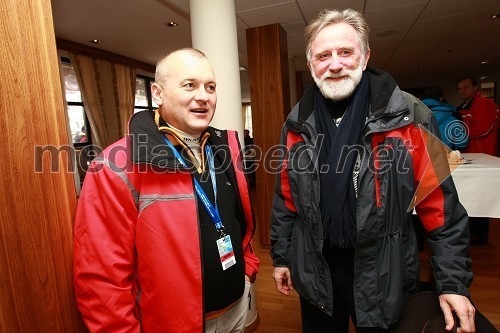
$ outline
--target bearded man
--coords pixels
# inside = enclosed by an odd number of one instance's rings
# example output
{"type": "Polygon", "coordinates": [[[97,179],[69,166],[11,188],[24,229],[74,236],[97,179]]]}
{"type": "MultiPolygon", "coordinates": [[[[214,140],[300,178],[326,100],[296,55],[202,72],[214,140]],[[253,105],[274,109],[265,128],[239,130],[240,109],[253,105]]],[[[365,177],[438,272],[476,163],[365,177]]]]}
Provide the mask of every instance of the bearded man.
{"type": "Polygon", "coordinates": [[[445,317],[447,331],[459,325],[459,332],[473,332],[475,311],[468,298],[468,287],[472,280],[471,261],[468,257],[469,236],[467,213],[459,201],[452,178],[442,176],[436,168],[443,165],[447,168],[445,151],[439,139],[439,129],[431,111],[416,98],[400,90],[393,78],[385,72],[367,67],[370,54],[368,39],[368,25],[360,13],[349,9],[343,11],[325,10],[305,29],[308,65],[315,82],[288,116],[282,131],[282,145],[287,148],[281,171],[277,178],[271,222],[271,254],[274,266],[273,276],[278,291],[288,296],[293,288],[300,294],[303,332],[348,332],[350,316],[358,332],[385,332],[397,325],[405,297],[418,291],[419,261],[416,239],[411,217],[414,206],[427,232],[427,237],[433,252],[431,259],[441,307],[445,317]],[[426,189],[424,195],[417,191],[419,185],[426,189]],[[459,323],[453,321],[453,311],[459,317],[459,323]]]}

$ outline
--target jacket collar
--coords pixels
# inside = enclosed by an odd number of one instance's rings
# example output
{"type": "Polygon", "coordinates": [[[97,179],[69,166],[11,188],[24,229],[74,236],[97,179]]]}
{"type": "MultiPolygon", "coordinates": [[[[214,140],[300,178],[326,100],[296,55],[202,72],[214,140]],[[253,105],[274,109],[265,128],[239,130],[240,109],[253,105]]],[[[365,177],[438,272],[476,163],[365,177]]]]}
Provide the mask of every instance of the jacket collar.
{"type": "Polygon", "coordinates": [[[456,109],[462,110],[460,109],[466,110],[470,110],[473,104],[477,99],[482,97],[480,92],[478,90],[475,95],[469,101],[465,101],[456,109]]]}
{"type": "MultiPolygon", "coordinates": [[[[163,134],[159,130],[154,119],[154,111],[142,111],[133,115],[129,122],[129,132],[128,136],[132,146],[132,155],[131,159],[134,164],[148,164],[164,168],[171,168],[178,169],[183,167],[176,158],[171,150],[164,140],[163,134]]],[[[204,138],[208,137],[207,144],[215,146],[223,146],[225,139],[227,143],[227,131],[223,131],[210,127],[201,135],[204,138]]],[[[214,151],[215,155],[218,152],[214,151]]]]}
{"type": "Polygon", "coordinates": [[[132,146],[132,162],[135,164],[147,164],[169,168],[177,168],[181,167],[170,150],[154,121],[154,112],[150,111],[141,111],[133,115],[129,122],[129,132],[128,136],[132,146]]]}

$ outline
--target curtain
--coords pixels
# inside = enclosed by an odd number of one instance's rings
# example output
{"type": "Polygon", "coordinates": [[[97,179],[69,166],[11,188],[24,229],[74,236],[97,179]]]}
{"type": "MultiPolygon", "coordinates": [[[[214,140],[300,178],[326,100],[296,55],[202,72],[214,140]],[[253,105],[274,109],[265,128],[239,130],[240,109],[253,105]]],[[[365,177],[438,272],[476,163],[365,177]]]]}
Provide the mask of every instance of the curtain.
{"type": "Polygon", "coordinates": [[[242,117],[244,128],[245,130],[246,128],[246,103],[242,103],[242,117]]]}
{"type": "Polygon", "coordinates": [[[82,94],[82,98],[93,136],[97,142],[94,142],[102,148],[106,147],[126,134],[128,121],[133,113],[134,106],[136,75],[134,68],[119,64],[112,63],[108,61],[76,54],[70,53],[70,60],[74,68],[80,89],[82,94]]]}

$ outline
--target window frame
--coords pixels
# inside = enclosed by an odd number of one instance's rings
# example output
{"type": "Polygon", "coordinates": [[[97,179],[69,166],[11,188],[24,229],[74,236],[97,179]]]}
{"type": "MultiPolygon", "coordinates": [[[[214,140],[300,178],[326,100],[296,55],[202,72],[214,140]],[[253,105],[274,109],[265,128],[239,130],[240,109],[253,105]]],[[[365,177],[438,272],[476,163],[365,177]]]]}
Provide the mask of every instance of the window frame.
{"type": "Polygon", "coordinates": [[[151,77],[144,75],[140,74],[136,74],[136,78],[143,79],[145,82],[145,89],[147,104],[149,105],[145,106],[138,106],[134,104],[134,113],[147,110],[153,111],[158,108],[157,107],[153,105],[151,86],[155,81],[155,79],[151,77]]]}

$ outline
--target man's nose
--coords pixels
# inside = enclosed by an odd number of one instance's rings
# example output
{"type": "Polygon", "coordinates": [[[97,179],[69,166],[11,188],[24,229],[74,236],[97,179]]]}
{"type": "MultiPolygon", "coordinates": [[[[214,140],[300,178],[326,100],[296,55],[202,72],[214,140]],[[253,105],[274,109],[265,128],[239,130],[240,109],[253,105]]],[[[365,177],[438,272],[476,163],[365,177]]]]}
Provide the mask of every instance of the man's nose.
{"type": "Polygon", "coordinates": [[[336,55],[332,55],[330,59],[330,61],[328,69],[333,72],[338,72],[343,69],[343,65],[341,61],[341,58],[336,55]]]}
{"type": "Polygon", "coordinates": [[[199,87],[196,91],[195,98],[196,100],[203,101],[208,101],[209,95],[205,88],[206,87],[199,87]]]}

